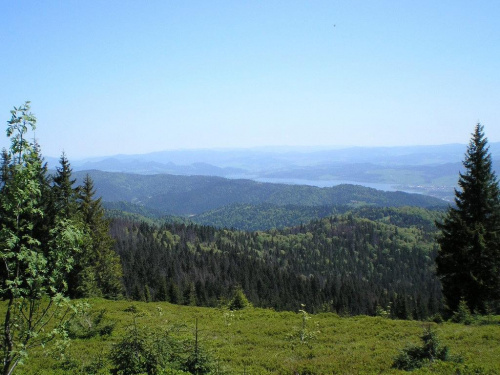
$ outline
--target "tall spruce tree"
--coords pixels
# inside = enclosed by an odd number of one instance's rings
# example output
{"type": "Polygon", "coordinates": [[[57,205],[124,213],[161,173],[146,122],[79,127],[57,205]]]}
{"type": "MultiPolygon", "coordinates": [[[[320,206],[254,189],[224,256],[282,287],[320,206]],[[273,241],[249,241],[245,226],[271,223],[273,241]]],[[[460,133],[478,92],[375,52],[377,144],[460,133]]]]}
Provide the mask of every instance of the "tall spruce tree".
{"type": "Polygon", "coordinates": [[[60,166],[56,168],[56,173],[53,178],[53,193],[54,201],[53,203],[55,211],[58,215],[67,218],[75,217],[77,206],[76,202],[78,194],[79,188],[74,186],[76,179],[72,179],[72,168],[64,152],[63,152],[59,160],[60,166]]]}
{"type": "Polygon", "coordinates": [[[108,298],[116,298],[122,295],[123,291],[122,277],[123,275],[120,259],[114,249],[114,241],[109,233],[109,222],[104,215],[104,210],[101,204],[101,198],[94,199],[95,193],[94,185],[91,177],[87,174],[80,189],[79,196],[79,206],[78,208],[87,238],[86,244],[84,250],[81,255],[80,283],[78,291],[81,296],[102,296],[108,298]]]}
{"type": "Polygon", "coordinates": [[[441,231],[438,240],[440,248],[436,259],[437,267],[437,273],[441,280],[443,291],[448,307],[452,311],[456,310],[463,297],[471,310],[485,311],[486,304],[498,304],[500,293],[500,191],[497,179],[492,169],[492,161],[482,125],[477,124],[468,147],[463,164],[465,168],[465,173],[460,173],[458,184],[460,189],[455,191],[455,199],[456,207],[451,207],[442,223],[436,223],[441,231]]]}
{"type": "MultiPolygon", "coordinates": [[[[72,169],[69,161],[63,151],[59,160],[59,164],[52,179],[52,186],[48,198],[50,201],[47,212],[47,219],[54,222],[60,219],[72,220],[82,227],[80,217],[78,217],[77,206],[79,187],[74,187],[76,179],[72,178],[72,169]]],[[[75,261],[73,267],[69,274],[67,279],[68,287],[68,295],[72,298],[83,297],[78,291],[82,282],[81,280],[83,251],[74,255],[75,261]]],[[[84,242],[88,242],[87,236],[84,236],[84,242]]]]}

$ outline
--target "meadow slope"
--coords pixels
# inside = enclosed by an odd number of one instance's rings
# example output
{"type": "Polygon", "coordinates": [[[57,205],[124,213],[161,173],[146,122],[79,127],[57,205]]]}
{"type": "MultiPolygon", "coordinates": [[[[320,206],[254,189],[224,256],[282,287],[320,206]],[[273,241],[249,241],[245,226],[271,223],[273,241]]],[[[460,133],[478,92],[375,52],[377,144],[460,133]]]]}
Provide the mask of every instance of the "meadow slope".
{"type": "Polygon", "coordinates": [[[449,346],[450,353],[463,359],[462,363],[436,362],[428,367],[414,371],[413,374],[500,374],[500,322],[498,317],[492,318],[490,324],[464,325],[449,323],[441,324],[394,320],[378,317],[357,316],[344,318],[330,312],[310,316],[306,324],[307,338],[302,342],[296,334],[302,329],[302,314],[292,312],[277,312],[267,309],[248,308],[234,312],[221,308],[207,308],[172,305],[167,303],[146,303],[97,299],[89,301],[95,310],[106,309],[108,319],[116,323],[113,333],[109,336],[73,340],[65,355],[65,363],[37,352],[18,371],[23,374],[108,373],[111,365],[107,357],[110,349],[133,323],[134,319],[139,327],[148,327],[158,332],[169,327],[177,326],[176,336],[187,338],[194,338],[195,319],[198,319],[199,337],[201,345],[215,358],[217,373],[237,374],[399,374],[404,372],[390,367],[399,350],[410,343],[417,344],[424,325],[429,324],[436,330],[443,345],[449,346]],[[127,312],[133,304],[139,313],[127,312]]]}

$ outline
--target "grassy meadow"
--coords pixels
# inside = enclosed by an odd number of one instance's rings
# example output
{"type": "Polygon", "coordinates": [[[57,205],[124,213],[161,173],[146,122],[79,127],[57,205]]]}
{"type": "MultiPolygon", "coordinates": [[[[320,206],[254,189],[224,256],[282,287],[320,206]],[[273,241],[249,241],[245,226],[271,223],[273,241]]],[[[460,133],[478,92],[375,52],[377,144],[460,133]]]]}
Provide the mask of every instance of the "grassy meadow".
{"type": "Polygon", "coordinates": [[[415,374],[500,374],[500,317],[492,317],[489,322],[466,325],[447,323],[442,324],[392,320],[380,317],[357,316],[353,317],[341,317],[335,314],[327,313],[306,316],[299,312],[278,312],[266,309],[251,308],[235,311],[223,309],[182,306],[165,303],[148,303],[96,299],[88,301],[94,311],[106,309],[106,322],[115,324],[111,334],[85,339],[73,339],[64,353],[64,360],[56,359],[57,355],[47,348],[44,353],[40,350],[32,354],[26,362],[17,369],[19,374],[90,374],[109,373],[111,363],[108,358],[112,345],[117,342],[134,323],[140,328],[147,327],[156,332],[171,328],[172,335],[182,339],[194,340],[196,319],[198,323],[198,337],[200,344],[214,359],[217,374],[398,374],[406,372],[390,368],[395,357],[407,344],[420,344],[419,338],[426,324],[431,324],[439,336],[442,345],[447,345],[452,356],[461,358],[461,362],[435,362],[427,367],[411,372],[415,374]]]}

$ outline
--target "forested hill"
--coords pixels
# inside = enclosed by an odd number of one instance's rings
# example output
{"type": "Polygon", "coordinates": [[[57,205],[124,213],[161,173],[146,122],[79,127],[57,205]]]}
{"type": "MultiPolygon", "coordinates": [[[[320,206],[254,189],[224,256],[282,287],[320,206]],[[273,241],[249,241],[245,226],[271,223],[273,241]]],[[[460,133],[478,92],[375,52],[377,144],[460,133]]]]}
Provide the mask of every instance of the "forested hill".
{"type": "MultiPolygon", "coordinates": [[[[318,219],[340,214],[353,210],[353,206],[347,205],[317,206],[303,206],[291,205],[281,206],[269,204],[252,205],[248,204],[234,204],[206,212],[189,218],[190,221],[203,225],[210,225],[222,228],[231,228],[250,231],[263,230],[296,226],[318,219]]],[[[356,210],[358,215],[369,215],[363,216],[374,220],[379,219],[384,216],[385,210],[382,209],[372,210],[373,205],[365,205],[356,210]]],[[[434,226],[433,221],[438,218],[445,211],[445,207],[438,207],[428,212],[427,219],[423,219],[422,223],[428,229],[434,226]]],[[[416,219],[413,211],[408,219],[411,223],[416,219]]],[[[137,210],[131,212],[141,213],[147,216],[147,212],[141,211],[139,206],[137,210]]],[[[396,225],[404,225],[404,221],[399,221],[396,225]]],[[[123,205],[116,204],[113,208],[123,207],[123,205]]],[[[389,214],[386,216],[394,220],[394,217],[389,214]]],[[[129,209],[133,209],[133,205],[128,205],[129,209]]],[[[385,208],[390,212],[392,208],[385,208]]],[[[404,210],[411,210],[411,207],[404,210]]]]}
{"type": "Polygon", "coordinates": [[[385,308],[391,304],[391,315],[403,318],[410,317],[423,318],[439,310],[441,296],[439,283],[433,270],[436,252],[434,220],[438,214],[418,208],[382,208],[368,207],[357,211],[313,221],[309,224],[287,229],[262,232],[243,232],[189,224],[166,224],[161,227],[122,219],[114,219],[110,230],[116,241],[116,249],[122,260],[127,295],[135,299],[166,300],[176,303],[215,306],[221,298],[228,298],[235,286],[240,285],[252,303],[258,306],[297,310],[303,302],[310,311],[328,310],[353,314],[374,314],[378,306],[385,308]]]}
{"type": "Polygon", "coordinates": [[[441,200],[423,195],[400,192],[386,192],[355,185],[343,185],[327,188],[320,188],[311,186],[262,183],[249,180],[234,180],[217,177],[199,176],[179,176],[162,174],[156,175],[141,175],[95,171],[82,171],[73,174],[80,182],[88,172],[94,181],[97,192],[105,201],[114,202],[122,201],[136,203],[166,214],[185,215],[198,214],[221,207],[237,203],[259,204],[268,203],[279,205],[297,205],[306,206],[371,204],[381,206],[415,206],[420,207],[443,206],[448,204],[441,200]]]}
{"type": "Polygon", "coordinates": [[[215,226],[221,228],[230,228],[249,231],[264,230],[296,226],[317,219],[343,213],[353,209],[347,205],[321,206],[307,206],[289,205],[281,206],[267,203],[255,205],[240,203],[211,210],[198,215],[190,216],[189,220],[197,224],[215,226]]]}

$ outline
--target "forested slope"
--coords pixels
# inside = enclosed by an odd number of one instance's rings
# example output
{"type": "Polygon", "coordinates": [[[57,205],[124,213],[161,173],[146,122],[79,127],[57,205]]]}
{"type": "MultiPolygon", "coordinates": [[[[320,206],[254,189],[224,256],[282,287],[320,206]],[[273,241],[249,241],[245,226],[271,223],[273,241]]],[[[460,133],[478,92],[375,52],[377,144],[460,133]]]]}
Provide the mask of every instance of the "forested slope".
{"type": "Polygon", "coordinates": [[[245,204],[241,203],[226,206],[205,212],[201,214],[192,216],[188,219],[197,224],[215,226],[221,228],[230,228],[249,231],[264,230],[296,226],[305,223],[315,219],[327,217],[336,214],[343,213],[353,208],[347,205],[321,206],[307,206],[289,205],[281,206],[267,203],[257,205],[245,204]]]}
{"type": "MultiPolygon", "coordinates": [[[[234,204],[209,211],[189,217],[189,220],[197,224],[214,226],[222,228],[230,228],[249,231],[275,229],[295,226],[310,222],[312,220],[340,214],[353,210],[352,206],[346,205],[316,206],[306,206],[290,205],[282,206],[270,204],[251,205],[247,204],[234,204]]],[[[422,217],[422,209],[401,208],[395,216],[395,212],[391,207],[384,208],[367,205],[356,209],[357,214],[374,220],[386,219],[390,218],[393,224],[404,226],[406,221],[417,225],[417,217],[422,217]],[[398,217],[399,221],[394,222],[398,217]]],[[[428,230],[434,230],[434,220],[439,219],[444,212],[444,208],[439,207],[426,211],[426,214],[418,221],[428,230]]],[[[132,212],[135,205],[129,205],[132,212]]]]}
{"type": "Polygon", "coordinates": [[[352,314],[374,314],[378,306],[390,309],[393,316],[403,318],[409,317],[422,318],[438,311],[440,304],[440,287],[433,270],[437,249],[434,240],[433,218],[436,214],[426,210],[411,208],[388,209],[366,208],[362,210],[313,221],[308,224],[287,229],[262,232],[245,232],[188,224],[166,224],[161,227],[119,219],[112,221],[111,232],[116,240],[116,249],[122,260],[127,294],[136,299],[166,300],[177,303],[216,306],[219,299],[228,298],[235,286],[240,285],[252,303],[258,306],[297,310],[303,302],[310,311],[326,310],[352,314]]]}
{"type": "Polygon", "coordinates": [[[97,193],[102,197],[103,201],[116,202],[122,201],[136,203],[165,214],[183,215],[198,214],[235,203],[256,204],[294,205],[307,206],[371,204],[381,206],[414,206],[421,207],[444,206],[448,204],[444,201],[423,195],[400,192],[386,192],[355,185],[343,185],[327,188],[320,188],[311,186],[262,183],[249,180],[234,180],[217,177],[199,176],[178,176],[162,174],[156,175],[140,175],[95,171],[75,172],[77,179],[82,179],[86,172],[90,174],[95,183],[97,193]]]}

